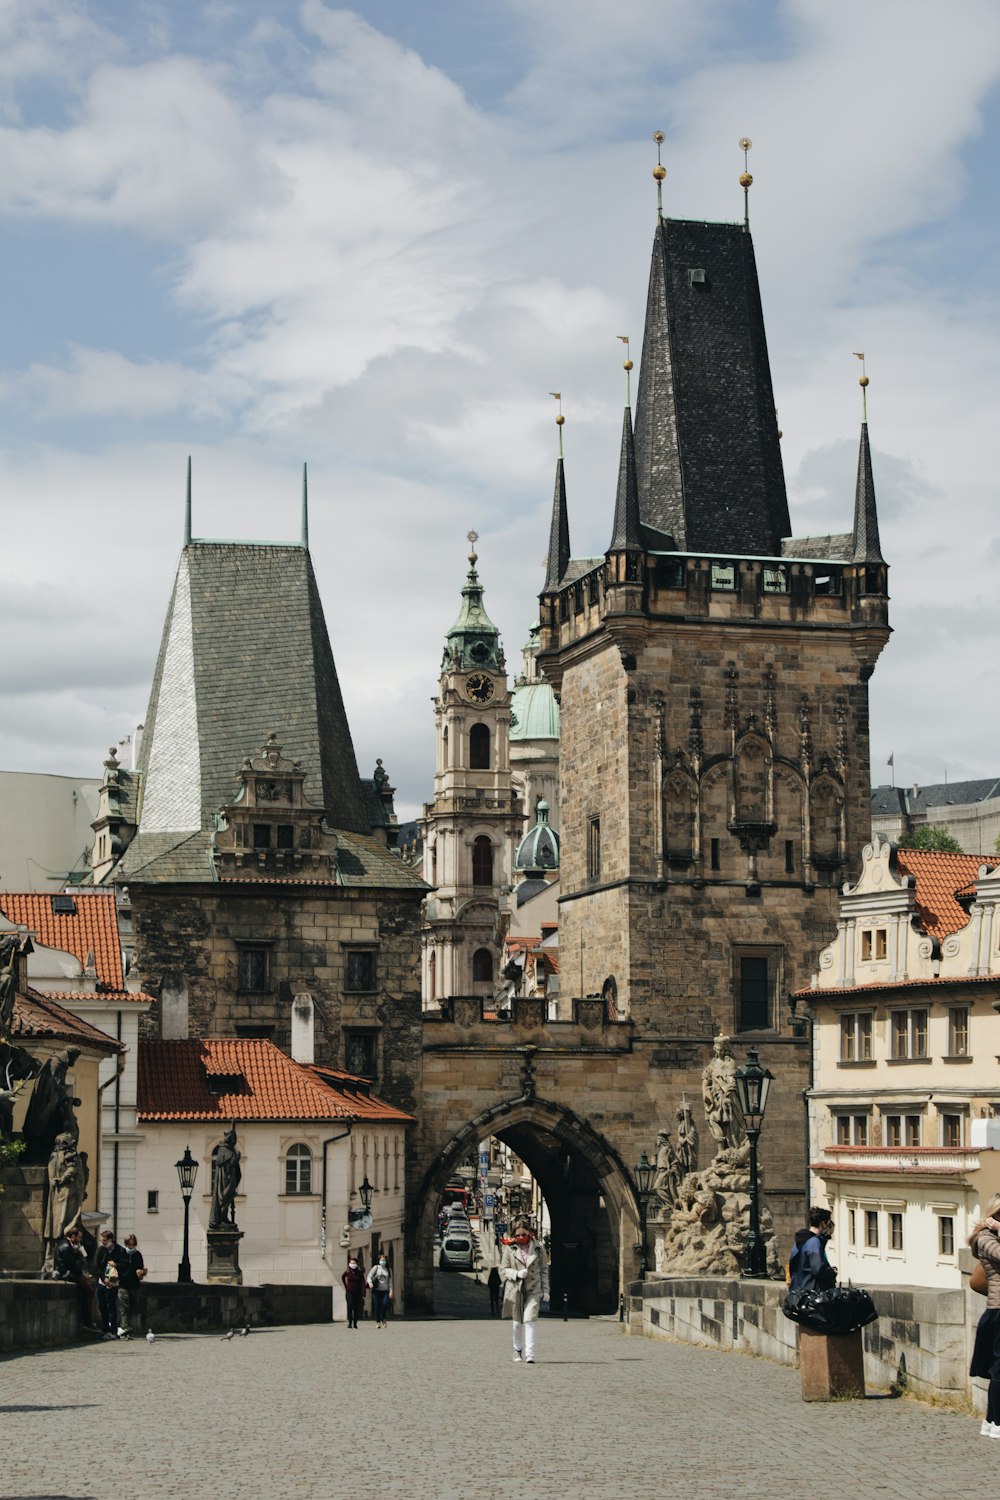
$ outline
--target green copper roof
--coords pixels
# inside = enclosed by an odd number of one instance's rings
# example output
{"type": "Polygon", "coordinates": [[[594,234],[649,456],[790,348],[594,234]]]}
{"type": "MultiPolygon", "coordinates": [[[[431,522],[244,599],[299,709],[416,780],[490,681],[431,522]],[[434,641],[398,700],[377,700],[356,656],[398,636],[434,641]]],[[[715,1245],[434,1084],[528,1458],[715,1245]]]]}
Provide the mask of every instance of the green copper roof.
{"type": "Polygon", "coordinates": [[[541,874],[548,870],[558,869],[560,861],[560,846],[559,835],[548,823],[549,803],[540,799],[536,811],[537,823],[520,842],[515,857],[515,870],[541,874]]]}
{"type": "Polygon", "coordinates": [[[446,669],[472,670],[478,667],[503,671],[503,654],[498,630],[487,614],[483,602],[483,589],[475,569],[476,555],[473,551],[469,557],[470,567],[462,592],[462,605],[455,623],[447,635],[442,667],[446,669]]]}
{"type": "Polygon", "coordinates": [[[515,689],[512,700],[513,721],[510,730],[510,741],[545,739],[559,740],[560,732],[559,707],[551,686],[545,682],[535,682],[521,685],[515,689]]]}

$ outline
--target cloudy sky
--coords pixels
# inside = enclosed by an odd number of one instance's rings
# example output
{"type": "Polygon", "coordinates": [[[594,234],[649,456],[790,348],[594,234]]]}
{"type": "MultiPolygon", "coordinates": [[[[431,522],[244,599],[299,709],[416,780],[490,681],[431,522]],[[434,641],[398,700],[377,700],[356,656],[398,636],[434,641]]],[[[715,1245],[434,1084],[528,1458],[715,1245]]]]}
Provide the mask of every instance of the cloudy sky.
{"type": "Polygon", "coordinates": [[[679,217],[740,218],[738,137],[753,137],[751,213],[795,533],[850,529],[858,434],[857,349],[868,353],[870,429],[895,632],[872,681],[872,779],[925,782],[999,773],[997,430],[1000,405],[996,160],[1000,107],[1000,7],[990,0],[577,0],[376,0],[349,11],[319,0],[0,0],[0,491],[3,501],[0,768],[97,774],[106,749],[141,721],[182,533],[185,456],[193,455],[195,535],[261,540],[296,537],[301,461],[310,461],[311,545],[363,773],[382,755],[406,812],[429,794],[433,763],[431,704],[443,637],[457,610],[469,529],[476,528],[488,606],[516,660],[541,587],[555,451],[553,388],[563,391],[573,552],[602,553],[610,533],[623,396],[617,333],[640,335],[655,209],[653,129],[666,131],[667,211],[679,217]]]}

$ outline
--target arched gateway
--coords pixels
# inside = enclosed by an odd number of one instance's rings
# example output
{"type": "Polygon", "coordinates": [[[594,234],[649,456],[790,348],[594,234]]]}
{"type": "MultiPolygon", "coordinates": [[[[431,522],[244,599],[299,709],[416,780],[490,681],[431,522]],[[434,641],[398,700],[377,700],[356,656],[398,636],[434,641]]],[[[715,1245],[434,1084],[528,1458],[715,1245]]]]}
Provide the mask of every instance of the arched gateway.
{"type": "Polygon", "coordinates": [[[476,997],[454,997],[443,1004],[440,1014],[425,1013],[423,1024],[423,1081],[421,1110],[411,1143],[408,1177],[413,1184],[407,1222],[407,1293],[409,1306],[431,1307],[433,1299],[433,1245],[436,1209],[449,1177],[483,1139],[498,1136],[524,1161],[539,1185],[551,1215],[553,1304],[581,1314],[614,1311],[622,1287],[638,1275],[641,1260],[639,1208],[631,1178],[633,1162],[654,1142],[657,1119],[664,1106],[639,1084],[647,1065],[635,1059],[632,1021],[609,1020],[603,999],[574,1000],[572,1019],[557,1023],[546,1021],[541,1000],[517,997],[507,1018],[487,1020],[476,997]]]}

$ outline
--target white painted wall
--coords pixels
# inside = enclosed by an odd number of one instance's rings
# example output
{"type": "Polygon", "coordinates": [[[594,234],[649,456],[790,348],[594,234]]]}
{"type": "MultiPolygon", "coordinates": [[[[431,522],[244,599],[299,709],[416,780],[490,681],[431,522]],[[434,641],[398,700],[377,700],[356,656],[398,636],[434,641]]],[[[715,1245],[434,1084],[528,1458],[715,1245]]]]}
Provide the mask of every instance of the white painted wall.
{"type": "Polygon", "coordinates": [[[97,815],[100,778],[85,778],[26,772],[0,771],[0,823],[4,834],[0,849],[0,888],[12,891],[56,891],[61,888],[49,876],[65,876],[68,871],[86,869],[81,856],[93,843],[91,824],[97,815]]]}

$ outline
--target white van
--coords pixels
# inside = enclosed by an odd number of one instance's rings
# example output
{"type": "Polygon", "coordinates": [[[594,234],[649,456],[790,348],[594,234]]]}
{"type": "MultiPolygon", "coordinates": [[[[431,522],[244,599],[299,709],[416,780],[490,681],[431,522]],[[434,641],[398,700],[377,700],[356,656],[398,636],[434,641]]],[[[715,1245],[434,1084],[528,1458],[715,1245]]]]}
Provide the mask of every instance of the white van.
{"type": "Polygon", "coordinates": [[[441,1270],[470,1270],[474,1268],[474,1245],[470,1228],[467,1223],[446,1224],[443,1232],[439,1257],[439,1266],[441,1270]]]}

